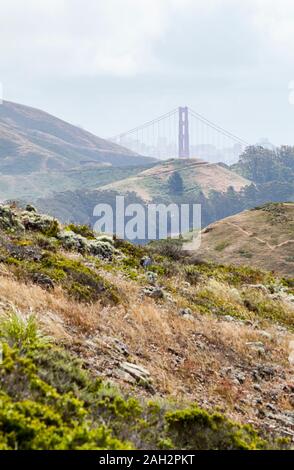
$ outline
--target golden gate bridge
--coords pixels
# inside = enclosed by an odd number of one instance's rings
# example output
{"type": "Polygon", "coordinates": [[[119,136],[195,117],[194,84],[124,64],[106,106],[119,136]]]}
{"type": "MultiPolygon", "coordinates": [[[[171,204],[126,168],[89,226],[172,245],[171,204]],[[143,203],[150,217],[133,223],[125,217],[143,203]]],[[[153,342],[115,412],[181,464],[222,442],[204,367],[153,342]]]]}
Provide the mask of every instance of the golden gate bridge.
{"type": "Polygon", "coordinates": [[[161,159],[176,158],[203,158],[209,161],[221,161],[230,162],[237,158],[250,143],[209,120],[189,107],[188,106],[176,108],[161,116],[111,138],[110,140],[141,155],[153,157],[161,159]]]}

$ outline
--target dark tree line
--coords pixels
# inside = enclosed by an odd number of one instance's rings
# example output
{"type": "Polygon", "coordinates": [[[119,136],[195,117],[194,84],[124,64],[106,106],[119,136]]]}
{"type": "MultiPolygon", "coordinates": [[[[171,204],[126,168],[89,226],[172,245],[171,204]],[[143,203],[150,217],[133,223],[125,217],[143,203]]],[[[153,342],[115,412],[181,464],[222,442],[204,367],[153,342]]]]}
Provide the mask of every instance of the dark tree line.
{"type": "Polygon", "coordinates": [[[203,205],[203,223],[205,225],[214,221],[269,202],[281,202],[294,201],[294,147],[283,146],[274,150],[270,150],[259,146],[251,146],[241,155],[237,164],[231,166],[231,170],[236,172],[252,181],[252,184],[237,192],[231,187],[224,193],[220,193],[215,191],[211,191],[208,198],[200,197],[203,205]]]}
{"type": "Polygon", "coordinates": [[[261,184],[274,181],[278,182],[293,182],[294,178],[294,147],[286,146],[282,146],[273,150],[266,149],[260,146],[249,146],[239,158],[239,162],[230,168],[238,173],[256,183],[261,184]]]}

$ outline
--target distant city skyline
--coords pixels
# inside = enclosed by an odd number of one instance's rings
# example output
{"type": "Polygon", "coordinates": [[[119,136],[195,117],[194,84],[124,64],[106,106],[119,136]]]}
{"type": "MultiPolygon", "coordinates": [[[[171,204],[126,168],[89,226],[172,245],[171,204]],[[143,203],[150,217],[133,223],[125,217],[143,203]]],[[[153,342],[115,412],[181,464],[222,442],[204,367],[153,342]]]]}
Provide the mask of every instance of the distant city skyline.
{"type": "MultiPolygon", "coordinates": [[[[170,141],[165,137],[158,137],[153,145],[149,145],[143,142],[137,141],[134,139],[127,139],[119,141],[117,143],[135,152],[145,156],[148,156],[164,160],[171,158],[178,158],[178,145],[177,141],[170,141]]],[[[237,144],[225,147],[217,147],[212,144],[199,143],[198,145],[193,142],[190,146],[190,157],[203,159],[211,163],[222,162],[229,164],[231,164],[238,161],[239,154],[241,154],[245,147],[237,144]]],[[[265,146],[268,148],[271,144],[265,139],[264,139],[258,143],[265,146]]]]}

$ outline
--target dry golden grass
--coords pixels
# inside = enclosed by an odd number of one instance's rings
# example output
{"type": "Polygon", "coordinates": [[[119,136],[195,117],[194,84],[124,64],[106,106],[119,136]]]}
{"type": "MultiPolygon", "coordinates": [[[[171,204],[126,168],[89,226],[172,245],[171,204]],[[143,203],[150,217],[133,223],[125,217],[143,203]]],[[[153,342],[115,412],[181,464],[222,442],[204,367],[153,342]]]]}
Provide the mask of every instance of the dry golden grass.
{"type": "MultiPolygon", "coordinates": [[[[68,338],[68,333],[65,328],[77,327],[84,331],[89,331],[95,327],[97,317],[92,307],[77,303],[69,299],[60,288],[56,288],[53,293],[47,291],[36,285],[31,285],[19,282],[13,279],[1,277],[0,286],[0,298],[4,308],[9,309],[9,305],[13,305],[25,312],[35,314],[46,327],[49,333],[54,335],[56,328],[60,333],[63,329],[64,336],[68,338]]],[[[96,304],[95,309],[99,308],[99,304],[96,304]]]]}
{"type": "Polygon", "coordinates": [[[294,250],[294,204],[280,204],[286,219],[282,221],[273,219],[268,211],[258,210],[249,210],[233,216],[228,217],[212,224],[208,229],[204,229],[201,239],[201,246],[197,253],[198,256],[205,260],[220,263],[231,263],[237,265],[247,265],[275,272],[291,278],[294,274],[293,256],[294,250]]]}
{"type": "MultiPolygon", "coordinates": [[[[112,375],[121,360],[127,359],[118,355],[110,339],[116,338],[126,345],[130,354],[127,360],[142,365],[149,370],[157,394],[184,400],[195,400],[204,406],[218,406],[222,409],[226,409],[232,417],[244,421],[254,418],[254,411],[251,404],[243,405],[243,415],[234,409],[242,398],[245,404],[248,394],[254,395],[252,371],[256,365],[270,363],[284,369],[285,380],[290,380],[292,371],[288,361],[289,351],[289,344],[293,337],[290,333],[278,331],[276,326],[269,324],[267,330],[271,337],[265,337],[259,329],[241,322],[228,322],[216,316],[195,314],[193,320],[180,317],[177,304],[158,303],[148,298],[142,298],[137,284],[109,272],[109,276],[121,288],[128,291],[128,304],[114,307],[103,307],[98,303],[87,305],[71,301],[58,287],[52,292],[46,291],[37,286],[24,284],[8,277],[0,277],[0,298],[2,310],[8,310],[12,305],[26,314],[35,313],[46,333],[52,336],[83,357],[88,365],[95,373],[112,375]],[[246,374],[245,384],[237,385],[233,377],[223,372],[229,368],[246,374]],[[250,349],[246,343],[262,341],[267,352],[264,356],[250,349]]],[[[223,293],[224,286],[211,281],[210,287],[215,289],[229,301],[240,303],[238,293],[232,288],[223,293]]],[[[286,407],[290,404],[281,397],[281,405],[286,407]]],[[[272,386],[270,381],[265,387],[269,394],[272,386]]],[[[122,384],[121,379],[116,379],[114,373],[112,379],[122,384]]],[[[145,394],[149,392],[142,388],[140,393],[145,394]]]]}

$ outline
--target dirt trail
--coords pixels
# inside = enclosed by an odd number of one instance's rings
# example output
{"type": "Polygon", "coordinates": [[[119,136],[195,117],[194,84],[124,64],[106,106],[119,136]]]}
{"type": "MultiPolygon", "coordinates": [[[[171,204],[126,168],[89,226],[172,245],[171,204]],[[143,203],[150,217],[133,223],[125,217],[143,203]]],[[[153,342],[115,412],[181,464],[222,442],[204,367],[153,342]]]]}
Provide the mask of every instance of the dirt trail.
{"type": "Polygon", "coordinates": [[[256,240],[265,245],[272,251],[278,248],[288,244],[290,243],[294,243],[294,239],[289,239],[276,245],[272,245],[268,242],[254,235],[254,233],[247,230],[234,223],[230,222],[224,222],[228,225],[232,226],[237,229],[243,233],[247,236],[256,240]]]}

